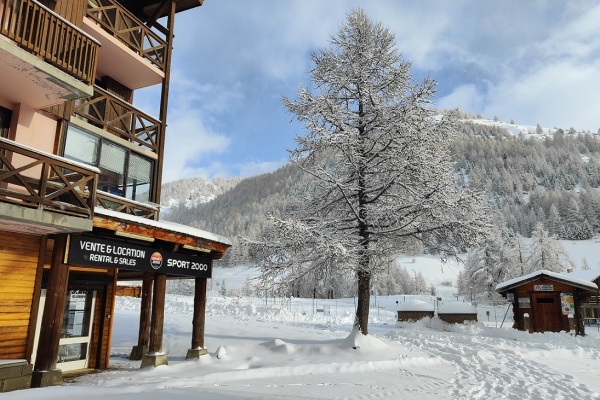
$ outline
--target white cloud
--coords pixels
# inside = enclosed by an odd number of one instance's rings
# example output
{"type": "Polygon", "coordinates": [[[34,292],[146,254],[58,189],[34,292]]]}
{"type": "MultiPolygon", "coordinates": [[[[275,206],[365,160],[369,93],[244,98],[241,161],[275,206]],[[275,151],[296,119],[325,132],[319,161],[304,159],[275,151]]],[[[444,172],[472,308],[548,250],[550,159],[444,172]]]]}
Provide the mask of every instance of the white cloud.
{"type": "Polygon", "coordinates": [[[269,172],[271,172],[285,165],[290,160],[286,159],[282,159],[280,160],[272,161],[254,162],[250,162],[242,164],[238,166],[239,173],[240,174],[236,176],[244,177],[248,177],[258,175],[269,172]]]}
{"type": "Polygon", "coordinates": [[[519,123],[534,124],[539,123],[547,127],[573,128],[597,131],[600,126],[600,121],[597,117],[597,106],[600,102],[600,63],[584,65],[577,65],[570,62],[558,62],[544,67],[514,81],[506,81],[500,82],[490,89],[482,112],[487,115],[494,114],[502,115],[503,119],[513,119],[519,123]]]}
{"type": "Polygon", "coordinates": [[[474,84],[466,84],[455,88],[450,94],[439,99],[436,105],[438,109],[451,109],[458,108],[465,111],[476,110],[480,109],[483,100],[483,96],[474,84]]]}
{"type": "Polygon", "coordinates": [[[205,158],[222,153],[228,148],[231,142],[231,138],[221,134],[216,133],[205,126],[201,118],[190,109],[188,112],[177,115],[170,121],[167,130],[163,174],[163,182],[165,182],[186,177],[194,177],[196,172],[201,169],[198,165],[205,158]]]}

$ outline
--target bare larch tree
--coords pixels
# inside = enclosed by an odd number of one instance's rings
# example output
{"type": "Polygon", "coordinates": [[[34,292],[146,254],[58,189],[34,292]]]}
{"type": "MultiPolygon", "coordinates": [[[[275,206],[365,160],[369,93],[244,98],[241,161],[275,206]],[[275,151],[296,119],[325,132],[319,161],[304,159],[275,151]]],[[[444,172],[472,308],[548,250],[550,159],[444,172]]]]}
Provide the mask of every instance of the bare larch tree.
{"type": "Polygon", "coordinates": [[[290,151],[291,160],[313,178],[304,198],[283,217],[270,216],[273,228],[259,239],[246,240],[256,254],[262,254],[260,265],[263,282],[270,285],[291,282],[307,276],[321,281],[350,270],[356,276],[358,301],[354,327],[364,335],[368,334],[368,324],[371,278],[409,240],[420,240],[425,248],[445,256],[455,255],[481,240],[489,226],[483,198],[480,194],[460,189],[455,184],[448,146],[454,135],[453,115],[436,111],[431,100],[436,91],[436,82],[430,79],[415,85],[410,73],[411,64],[404,61],[395,48],[395,36],[379,23],[375,24],[359,9],[348,13],[346,23],[331,40],[330,47],[313,53],[314,68],[310,72],[312,88],[301,88],[297,100],[283,99],[285,106],[305,126],[306,134],[296,137],[297,147],[290,151]]]}

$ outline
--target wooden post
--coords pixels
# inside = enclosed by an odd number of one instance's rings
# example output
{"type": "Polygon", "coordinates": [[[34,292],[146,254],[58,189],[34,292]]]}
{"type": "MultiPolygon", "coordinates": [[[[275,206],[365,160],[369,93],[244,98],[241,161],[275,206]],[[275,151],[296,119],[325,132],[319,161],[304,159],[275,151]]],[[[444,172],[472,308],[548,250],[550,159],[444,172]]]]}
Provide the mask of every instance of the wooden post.
{"type": "Polygon", "coordinates": [[[142,360],[144,355],[148,353],[150,336],[151,312],[152,304],[153,278],[154,280],[153,274],[148,272],[143,274],[140,315],[138,339],[138,343],[132,350],[129,359],[132,360],[142,360]]]}
{"type": "Polygon", "coordinates": [[[152,315],[150,328],[149,349],[149,353],[144,355],[142,361],[141,368],[152,366],[166,365],[168,364],[166,355],[162,353],[163,328],[164,322],[164,313],[166,282],[166,274],[154,274],[154,283],[152,305],[152,315]]]}
{"type": "Polygon", "coordinates": [[[58,385],[62,385],[62,372],[56,369],[56,365],[63,320],[63,316],[67,292],[69,269],[68,265],[63,264],[64,254],[67,238],[67,234],[60,234],[55,237],[47,285],[46,298],[43,312],[36,358],[32,380],[32,387],[40,387],[58,385]]]}
{"type": "Polygon", "coordinates": [[[26,352],[26,357],[28,362],[31,362],[34,348],[34,341],[36,325],[38,318],[38,312],[41,293],[41,288],[47,241],[47,236],[42,236],[39,243],[38,260],[36,275],[33,292],[34,293],[31,304],[31,310],[28,331],[28,338],[26,352]]]}
{"type": "Polygon", "coordinates": [[[194,308],[192,327],[192,335],[191,348],[187,351],[186,359],[200,358],[198,357],[207,353],[207,351],[204,347],[205,322],[206,300],[207,278],[196,277],[195,281],[194,308]]]}
{"type": "Polygon", "coordinates": [[[160,113],[159,117],[161,121],[160,130],[158,141],[158,154],[156,178],[156,182],[153,186],[154,194],[153,202],[160,203],[163,160],[167,122],[167,116],[170,82],[171,63],[174,35],[174,25],[176,10],[176,0],[171,0],[171,7],[167,22],[167,27],[168,33],[166,38],[165,65],[164,75],[161,94],[160,113]]]}

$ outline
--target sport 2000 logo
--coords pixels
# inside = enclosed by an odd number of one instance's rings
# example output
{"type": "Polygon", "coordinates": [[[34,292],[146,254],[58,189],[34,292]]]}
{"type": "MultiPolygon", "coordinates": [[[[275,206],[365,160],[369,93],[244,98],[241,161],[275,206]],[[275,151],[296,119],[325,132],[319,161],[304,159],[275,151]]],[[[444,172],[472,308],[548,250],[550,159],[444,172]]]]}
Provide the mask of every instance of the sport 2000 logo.
{"type": "Polygon", "coordinates": [[[161,254],[159,252],[155,252],[151,255],[150,260],[150,264],[152,268],[156,270],[160,268],[161,267],[163,262],[163,258],[161,254]]]}

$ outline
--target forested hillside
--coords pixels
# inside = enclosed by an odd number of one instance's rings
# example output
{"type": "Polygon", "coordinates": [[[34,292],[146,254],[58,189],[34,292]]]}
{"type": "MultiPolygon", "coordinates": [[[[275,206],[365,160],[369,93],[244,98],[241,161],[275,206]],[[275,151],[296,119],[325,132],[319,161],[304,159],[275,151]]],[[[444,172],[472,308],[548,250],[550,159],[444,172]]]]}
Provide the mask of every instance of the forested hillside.
{"type": "Polygon", "coordinates": [[[289,164],[271,173],[267,173],[243,179],[236,185],[213,200],[205,203],[197,203],[190,207],[182,204],[173,207],[164,217],[169,220],[223,235],[231,239],[234,245],[220,264],[233,265],[246,261],[245,249],[239,245],[241,236],[252,237],[258,235],[264,229],[266,222],[266,213],[271,212],[277,215],[290,203],[292,199],[297,199],[307,178],[302,172],[293,165],[289,164]]]}
{"type": "Polygon", "coordinates": [[[525,237],[530,237],[537,222],[543,222],[547,231],[561,239],[587,239],[600,230],[600,198],[598,190],[600,186],[600,141],[597,134],[568,134],[559,129],[551,136],[529,138],[510,135],[503,129],[467,123],[462,125],[463,134],[454,144],[454,152],[456,159],[456,170],[459,184],[484,190],[493,208],[499,211],[505,221],[497,221],[525,237]]]}
{"type": "MultiPolygon", "coordinates": [[[[559,129],[543,130],[538,126],[528,133],[515,135],[514,124],[486,124],[473,119],[459,124],[461,134],[453,144],[457,182],[462,186],[486,191],[491,207],[497,212],[496,224],[525,237],[531,237],[537,222],[542,222],[549,234],[564,239],[585,239],[600,231],[600,140],[596,134],[568,132],[559,129]]],[[[198,187],[190,180],[182,180],[180,186],[163,191],[163,199],[177,198],[180,206],[174,206],[164,217],[175,222],[184,223],[229,237],[234,245],[223,263],[233,265],[249,261],[243,247],[238,245],[242,236],[256,237],[265,226],[265,213],[270,212],[277,214],[300,196],[308,181],[307,177],[293,165],[287,165],[274,172],[244,179],[235,184],[235,180],[227,181],[231,185],[214,199],[205,203],[195,202],[186,204],[180,199],[203,193],[209,184],[204,181],[198,187]]],[[[413,249],[416,253],[428,249],[413,249]]]]}
{"type": "Polygon", "coordinates": [[[189,207],[198,204],[210,201],[234,187],[243,179],[236,177],[227,178],[217,177],[210,180],[200,177],[196,178],[182,179],[163,184],[161,188],[161,207],[168,212],[171,207],[179,205],[189,207]]]}

